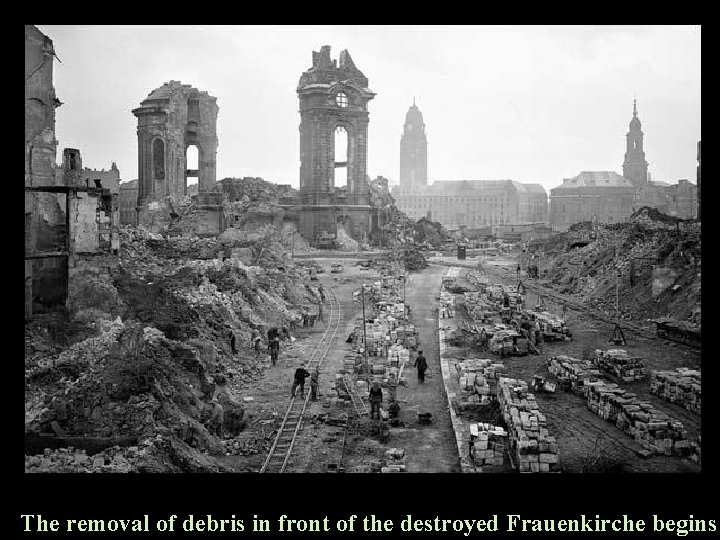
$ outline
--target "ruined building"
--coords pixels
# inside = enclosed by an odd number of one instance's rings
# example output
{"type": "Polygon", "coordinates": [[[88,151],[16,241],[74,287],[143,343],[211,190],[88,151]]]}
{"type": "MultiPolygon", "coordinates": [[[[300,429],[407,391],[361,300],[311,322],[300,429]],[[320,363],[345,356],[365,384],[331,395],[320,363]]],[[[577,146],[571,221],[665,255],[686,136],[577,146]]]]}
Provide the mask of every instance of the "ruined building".
{"type": "Polygon", "coordinates": [[[637,111],[637,102],[633,100],[633,114],[626,137],[626,148],[623,165],[623,175],[610,171],[585,171],[574,177],[563,180],[563,184],[551,190],[551,200],[550,221],[552,227],[557,230],[565,230],[574,223],[596,219],[600,223],[613,223],[625,221],[638,209],[647,206],[654,208],[666,214],[685,219],[696,218],[696,209],[697,187],[687,180],[683,179],[674,184],[651,180],[643,146],[644,137],[637,111]]]}
{"type": "Polygon", "coordinates": [[[400,186],[427,186],[427,141],[422,113],[413,100],[413,104],[407,112],[400,144],[400,186]]]}
{"type": "Polygon", "coordinates": [[[320,51],[312,53],[312,67],[301,75],[297,88],[300,107],[300,199],[289,208],[297,217],[298,229],[303,237],[311,242],[336,236],[338,227],[342,227],[355,240],[365,239],[376,225],[369,200],[367,170],[368,135],[368,102],[376,96],[368,87],[368,80],[354,64],[347,50],[342,51],[338,60],[330,59],[330,46],[322,46],[320,51]]]}
{"type": "Polygon", "coordinates": [[[153,91],[131,112],[138,118],[138,197],[137,201],[138,223],[154,230],[167,226],[166,217],[172,215],[179,200],[186,196],[189,183],[197,182],[199,190],[195,209],[207,218],[199,221],[200,227],[199,234],[218,234],[223,231],[221,195],[213,191],[216,180],[216,155],[218,143],[216,128],[218,109],[216,98],[203,91],[176,81],[169,81],[153,91]],[[188,159],[197,156],[197,160],[188,159]]]}
{"type": "Polygon", "coordinates": [[[76,149],[64,149],[62,167],[56,166],[55,108],[61,104],[55,94],[53,83],[53,60],[55,53],[52,40],[32,25],[25,25],[25,319],[37,313],[68,309],[73,316],[97,298],[88,291],[86,274],[90,272],[96,275],[110,271],[117,262],[116,254],[119,247],[118,227],[117,194],[102,185],[102,177],[96,184],[94,171],[82,168],[81,152],[76,149]]]}
{"type": "Polygon", "coordinates": [[[123,225],[137,226],[137,204],[138,180],[134,178],[134,180],[120,184],[119,191],[120,224],[123,225]]]}

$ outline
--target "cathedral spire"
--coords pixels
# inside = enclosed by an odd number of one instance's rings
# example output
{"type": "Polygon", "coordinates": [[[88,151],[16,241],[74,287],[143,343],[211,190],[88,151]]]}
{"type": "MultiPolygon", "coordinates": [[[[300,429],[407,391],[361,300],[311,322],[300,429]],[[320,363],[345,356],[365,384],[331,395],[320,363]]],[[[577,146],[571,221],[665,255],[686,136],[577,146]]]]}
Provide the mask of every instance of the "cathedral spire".
{"type": "Polygon", "coordinates": [[[636,117],[637,117],[636,99],[634,96],[633,103],[633,116],[636,117]]]}

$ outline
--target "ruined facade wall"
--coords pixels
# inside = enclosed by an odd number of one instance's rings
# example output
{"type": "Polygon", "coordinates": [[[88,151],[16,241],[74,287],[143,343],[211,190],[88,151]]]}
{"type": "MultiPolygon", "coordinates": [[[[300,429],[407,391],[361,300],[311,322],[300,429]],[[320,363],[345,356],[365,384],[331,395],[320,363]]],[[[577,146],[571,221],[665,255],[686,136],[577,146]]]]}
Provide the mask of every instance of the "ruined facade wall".
{"type": "Polygon", "coordinates": [[[132,180],[121,184],[119,190],[119,201],[120,225],[126,225],[137,226],[137,202],[138,190],[137,186],[138,182],[137,180],[132,180]]]}
{"type": "Polygon", "coordinates": [[[53,185],[55,181],[54,165],[55,167],[57,142],[55,138],[55,109],[58,104],[53,83],[53,67],[54,49],[52,40],[32,25],[25,25],[25,186],[53,185]]]}

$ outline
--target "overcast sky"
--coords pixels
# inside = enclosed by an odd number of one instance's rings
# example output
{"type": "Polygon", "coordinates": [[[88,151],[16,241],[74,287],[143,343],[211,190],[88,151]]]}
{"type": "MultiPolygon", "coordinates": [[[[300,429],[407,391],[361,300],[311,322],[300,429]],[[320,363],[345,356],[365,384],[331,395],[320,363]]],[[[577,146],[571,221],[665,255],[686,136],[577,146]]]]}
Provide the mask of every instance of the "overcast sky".
{"type": "Polygon", "coordinates": [[[150,92],[172,78],[216,95],[219,108],[217,178],[258,176],[274,182],[299,185],[299,117],[296,87],[301,73],[311,67],[311,52],[329,44],[334,59],[346,48],[377,96],[370,102],[368,173],[372,178],[382,175],[398,183],[400,136],[405,115],[415,96],[427,126],[429,180],[506,179],[542,183],[548,190],[584,170],[622,170],[626,134],[632,114],[632,98],[637,95],[639,115],[645,135],[645,150],[653,179],[674,182],[681,177],[695,181],[696,144],[700,137],[700,27],[611,27],[279,26],[37,26],[53,40],[61,63],[55,62],[54,85],[63,105],[57,111],[56,134],[61,147],[81,148],[84,166],[107,169],[115,160],[125,181],[137,178],[136,118],[130,113],[150,92]]]}

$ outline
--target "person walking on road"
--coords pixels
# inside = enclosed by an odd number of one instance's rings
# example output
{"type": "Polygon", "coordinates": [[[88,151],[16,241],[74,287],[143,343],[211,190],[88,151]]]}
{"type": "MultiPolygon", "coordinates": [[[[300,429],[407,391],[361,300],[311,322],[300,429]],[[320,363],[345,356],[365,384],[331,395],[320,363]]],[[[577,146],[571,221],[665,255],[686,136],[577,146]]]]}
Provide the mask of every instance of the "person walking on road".
{"type": "Polygon", "coordinates": [[[377,413],[377,419],[380,419],[380,410],[383,397],[381,389],[378,382],[373,382],[372,388],[369,393],[369,399],[371,406],[370,419],[374,418],[377,413]]]}
{"type": "Polygon", "coordinates": [[[426,359],[423,354],[423,351],[419,351],[419,353],[415,360],[414,365],[417,369],[417,375],[419,383],[424,383],[425,379],[425,372],[428,366],[426,359]]]}
{"type": "Polygon", "coordinates": [[[270,353],[272,365],[275,366],[277,362],[279,353],[280,346],[280,342],[278,337],[274,337],[270,342],[268,346],[268,352],[270,353]]]}
{"type": "Polygon", "coordinates": [[[304,398],[304,388],[305,380],[310,374],[307,370],[305,364],[296,369],[294,376],[294,379],[291,392],[291,397],[295,397],[296,390],[299,385],[300,388],[300,393],[302,398],[304,398]]]}

